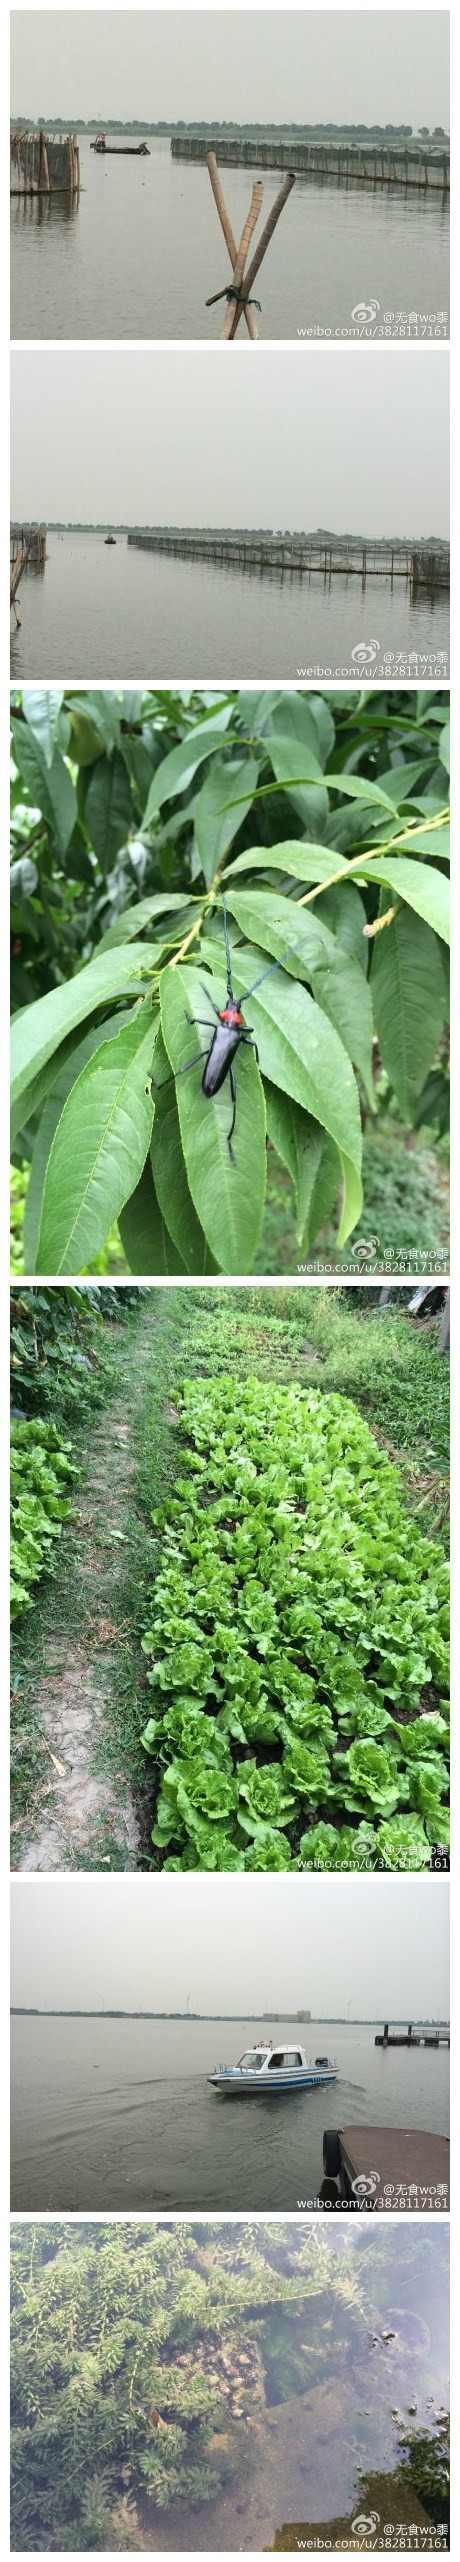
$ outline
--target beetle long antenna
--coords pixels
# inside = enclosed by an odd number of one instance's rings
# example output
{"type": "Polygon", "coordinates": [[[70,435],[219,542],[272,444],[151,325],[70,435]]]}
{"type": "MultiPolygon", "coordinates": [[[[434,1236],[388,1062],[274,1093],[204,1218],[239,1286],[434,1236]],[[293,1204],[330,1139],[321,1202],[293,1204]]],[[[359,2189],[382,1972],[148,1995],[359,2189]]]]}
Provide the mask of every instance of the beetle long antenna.
{"type": "MultiPolygon", "coordinates": [[[[244,1004],[266,977],[274,970],[283,966],[285,960],[298,957],[290,947],[286,947],[283,953],[277,960],[272,962],[256,981],[238,998],[238,1005],[244,1004]]],[[[226,954],[227,978],[227,993],[230,1000],[234,1003],[234,993],[231,972],[231,960],[228,931],[227,910],[225,897],[223,894],[223,916],[226,954]]]]}
{"type": "Polygon", "coordinates": [[[225,943],[226,959],[227,991],[228,998],[232,1001],[234,993],[232,984],[231,969],[231,960],[228,931],[227,910],[225,896],[223,896],[223,916],[225,943]]]}
{"type": "Polygon", "coordinates": [[[296,958],[294,951],[286,950],[276,961],[272,962],[256,981],[238,998],[238,1005],[243,1005],[247,1000],[273,970],[283,966],[284,962],[287,958],[296,958]]]}

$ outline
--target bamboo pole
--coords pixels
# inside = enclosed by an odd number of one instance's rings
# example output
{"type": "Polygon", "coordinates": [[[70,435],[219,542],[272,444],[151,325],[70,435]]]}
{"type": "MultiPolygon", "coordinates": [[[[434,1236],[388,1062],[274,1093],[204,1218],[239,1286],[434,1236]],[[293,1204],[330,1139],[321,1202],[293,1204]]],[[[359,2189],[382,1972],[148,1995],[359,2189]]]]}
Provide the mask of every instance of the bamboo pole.
{"type": "Polygon", "coordinates": [[[13,554],[13,559],[10,571],[10,605],[13,606],[22,575],[27,563],[30,545],[22,535],[21,546],[17,554],[13,554]]]}
{"type": "MultiPolygon", "coordinates": [[[[273,203],[251,265],[245,279],[245,292],[250,293],[253,285],[286,201],[295,183],[295,173],[289,170],[286,175],[278,194],[273,203]]],[[[235,336],[241,315],[241,306],[236,306],[229,333],[231,340],[235,336]]]]}
{"type": "MultiPolygon", "coordinates": [[[[205,156],[216,206],[233,270],[237,260],[237,248],[227,210],[219,175],[215,154],[210,150],[205,156]]],[[[245,305],[244,310],[244,317],[249,336],[254,340],[259,336],[251,309],[245,305]]]]}
{"type": "MultiPolygon", "coordinates": [[[[250,210],[242,233],[233,273],[233,287],[242,289],[247,252],[261,209],[263,198],[263,189],[261,181],[256,181],[253,186],[250,210]]],[[[246,304],[238,300],[238,292],[236,302],[232,299],[228,304],[221,332],[221,341],[228,340],[234,335],[234,329],[246,304]]],[[[253,335],[258,338],[259,332],[255,322],[253,335]]]]}

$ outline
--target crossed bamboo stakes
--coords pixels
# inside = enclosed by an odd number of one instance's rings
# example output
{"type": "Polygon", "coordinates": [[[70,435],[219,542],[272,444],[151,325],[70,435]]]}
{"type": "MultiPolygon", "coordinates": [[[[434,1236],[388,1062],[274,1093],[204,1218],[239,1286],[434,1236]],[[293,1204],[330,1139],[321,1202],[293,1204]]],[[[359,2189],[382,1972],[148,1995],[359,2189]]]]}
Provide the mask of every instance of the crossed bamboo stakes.
{"type": "Polygon", "coordinates": [[[250,339],[258,341],[260,334],[255,317],[255,306],[252,296],[252,288],[286,201],[295,183],[295,173],[288,172],[273,203],[251,264],[246,273],[246,260],[251,239],[257,223],[263,200],[263,187],[260,179],[254,183],[249,213],[237,248],[225,201],[214,151],[207,151],[206,160],[213,193],[232,268],[232,284],[207,298],[207,307],[226,297],[227,308],[220,335],[222,341],[233,340],[243,316],[250,339]]]}

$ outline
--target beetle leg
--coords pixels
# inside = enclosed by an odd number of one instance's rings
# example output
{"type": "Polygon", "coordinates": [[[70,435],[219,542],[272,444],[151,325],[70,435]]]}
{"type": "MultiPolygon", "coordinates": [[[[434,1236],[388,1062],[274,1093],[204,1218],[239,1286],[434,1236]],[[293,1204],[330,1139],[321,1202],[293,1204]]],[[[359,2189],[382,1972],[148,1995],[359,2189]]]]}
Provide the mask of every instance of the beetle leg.
{"type": "Polygon", "coordinates": [[[171,1071],[171,1075],[162,1080],[156,1080],[150,1071],[149,1084],[153,1086],[157,1091],[162,1090],[171,1082],[175,1080],[176,1076],[186,1072],[194,1066],[202,1061],[203,1054],[201,1051],[190,1060],[176,1070],[171,1071]]]}
{"type": "Polygon", "coordinates": [[[232,1141],[236,1117],[236,1101],[237,1103],[235,1078],[232,1064],[230,1064],[229,1073],[233,1110],[230,1129],[227,1135],[227,1142],[229,1150],[230,1159],[233,1165],[235,1160],[232,1141]]]}
{"type": "Polygon", "coordinates": [[[188,1070],[198,1064],[202,1064],[203,1060],[203,1052],[201,1051],[193,1056],[193,1058],[180,1067],[174,1072],[175,1076],[188,1072],[188,1070]]]}
{"type": "Polygon", "coordinates": [[[256,1040],[254,1034],[246,1030],[242,1036],[243,1040],[253,1047],[254,1052],[257,1064],[259,1067],[259,1054],[256,1040]]]}
{"type": "Polygon", "coordinates": [[[210,1031],[214,1029],[213,1028],[208,1018],[199,1018],[193,1017],[187,1012],[185,1018],[190,1025],[202,1026],[210,1031]]]}

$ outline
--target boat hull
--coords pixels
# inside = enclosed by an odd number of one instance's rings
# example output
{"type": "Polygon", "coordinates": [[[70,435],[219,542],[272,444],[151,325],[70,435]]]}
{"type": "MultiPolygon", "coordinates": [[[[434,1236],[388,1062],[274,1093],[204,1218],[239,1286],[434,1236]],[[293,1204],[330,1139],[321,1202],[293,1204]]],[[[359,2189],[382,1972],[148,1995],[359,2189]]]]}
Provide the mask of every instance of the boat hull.
{"type": "Polygon", "coordinates": [[[101,146],[94,142],[89,147],[95,151],[98,156],[150,156],[149,147],[145,145],[137,146],[113,146],[107,145],[101,146]]]}
{"type": "Polygon", "coordinates": [[[329,2086],[336,2081],[337,2075],[335,2071],[321,2072],[298,2070],[294,2073],[278,2071],[268,2074],[232,2071],[218,2072],[207,2077],[211,2087],[224,2097],[241,2099],[254,2095],[261,2099],[277,2097],[329,2086]]]}

